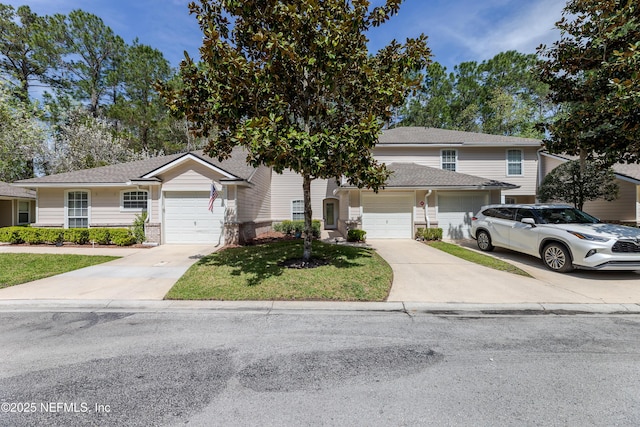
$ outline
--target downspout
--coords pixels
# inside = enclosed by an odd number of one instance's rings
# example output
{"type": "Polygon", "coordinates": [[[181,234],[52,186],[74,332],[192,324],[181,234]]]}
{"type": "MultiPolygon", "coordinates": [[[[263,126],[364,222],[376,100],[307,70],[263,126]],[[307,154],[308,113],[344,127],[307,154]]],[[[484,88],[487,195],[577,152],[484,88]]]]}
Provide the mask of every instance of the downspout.
{"type": "Polygon", "coordinates": [[[542,183],[544,177],[542,175],[542,170],[541,153],[545,150],[544,146],[536,151],[537,159],[537,171],[538,175],[537,180],[536,179],[537,183],[535,190],[535,201],[537,204],[538,200],[538,190],[540,187],[542,183]]]}
{"type": "Polygon", "coordinates": [[[429,219],[428,210],[428,197],[432,194],[432,190],[430,189],[429,189],[424,198],[424,212],[426,224],[426,228],[431,228],[430,217],[429,219]]]}

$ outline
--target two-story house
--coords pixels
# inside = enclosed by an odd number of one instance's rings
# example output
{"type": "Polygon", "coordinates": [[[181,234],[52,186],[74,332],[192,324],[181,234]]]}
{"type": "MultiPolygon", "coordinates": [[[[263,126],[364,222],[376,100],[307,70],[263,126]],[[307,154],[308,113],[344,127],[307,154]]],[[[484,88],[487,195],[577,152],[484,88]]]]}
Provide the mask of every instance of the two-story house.
{"type": "MultiPolygon", "coordinates": [[[[322,219],[324,229],[337,229],[344,235],[349,227],[363,228],[369,238],[412,238],[418,227],[442,227],[446,238],[467,238],[472,215],[484,204],[505,202],[518,203],[534,203],[538,173],[538,152],[541,147],[541,140],[510,137],[419,127],[401,127],[383,131],[374,153],[375,158],[386,164],[393,172],[385,188],[377,193],[367,190],[361,190],[333,180],[314,180],[311,190],[314,218],[322,219]]],[[[271,200],[271,219],[275,222],[303,219],[302,178],[294,173],[286,171],[282,174],[272,174],[270,190],[271,200]]]]}

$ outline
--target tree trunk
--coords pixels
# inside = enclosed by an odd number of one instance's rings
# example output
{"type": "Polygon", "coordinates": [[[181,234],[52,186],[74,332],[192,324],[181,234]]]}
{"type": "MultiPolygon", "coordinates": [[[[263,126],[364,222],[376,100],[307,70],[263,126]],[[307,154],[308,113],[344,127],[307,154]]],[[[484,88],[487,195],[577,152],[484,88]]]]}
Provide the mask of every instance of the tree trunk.
{"type": "Polygon", "coordinates": [[[310,188],[311,186],[311,177],[307,174],[303,174],[303,189],[304,211],[304,219],[305,223],[304,232],[304,240],[303,261],[307,262],[311,259],[312,249],[312,239],[313,235],[312,230],[312,212],[310,188]]]}
{"type": "Polygon", "coordinates": [[[585,184],[583,181],[586,174],[586,161],[587,153],[584,148],[580,148],[579,159],[580,164],[578,182],[578,199],[576,205],[577,209],[582,210],[584,203],[585,199],[584,190],[585,184]]]}

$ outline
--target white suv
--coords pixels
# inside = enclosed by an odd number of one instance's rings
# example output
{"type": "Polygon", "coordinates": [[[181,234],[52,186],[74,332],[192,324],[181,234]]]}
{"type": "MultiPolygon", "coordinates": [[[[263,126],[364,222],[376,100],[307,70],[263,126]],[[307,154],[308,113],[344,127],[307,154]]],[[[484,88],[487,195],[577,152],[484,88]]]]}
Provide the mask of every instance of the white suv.
{"type": "Polygon", "coordinates": [[[576,268],[606,270],[640,270],[640,229],[630,227],[601,223],[598,219],[568,205],[508,204],[484,205],[478,214],[472,218],[471,234],[477,241],[478,247],[484,251],[491,251],[497,246],[539,257],[549,269],[559,272],[568,272],[576,268]]]}

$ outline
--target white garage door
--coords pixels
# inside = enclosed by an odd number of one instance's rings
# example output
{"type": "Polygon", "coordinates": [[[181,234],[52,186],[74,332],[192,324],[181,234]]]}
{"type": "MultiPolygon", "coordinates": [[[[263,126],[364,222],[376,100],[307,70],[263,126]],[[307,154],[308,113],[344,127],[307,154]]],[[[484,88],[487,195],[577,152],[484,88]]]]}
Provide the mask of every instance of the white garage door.
{"type": "Polygon", "coordinates": [[[489,199],[488,192],[461,192],[439,193],[438,198],[438,227],[443,229],[443,237],[451,239],[461,239],[470,237],[471,218],[477,213],[481,206],[487,204],[489,199]]]}
{"type": "Polygon", "coordinates": [[[218,244],[221,238],[224,215],[224,208],[220,196],[215,200],[212,212],[208,210],[209,198],[209,192],[164,192],[164,242],[178,244],[218,244]]]}
{"type": "Polygon", "coordinates": [[[397,194],[362,194],[363,215],[362,220],[362,226],[366,233],[366,238],[413,238],[413,223],[412,214],[414,201],[414,197],[413,193],[399,193],[397,194]]]}

